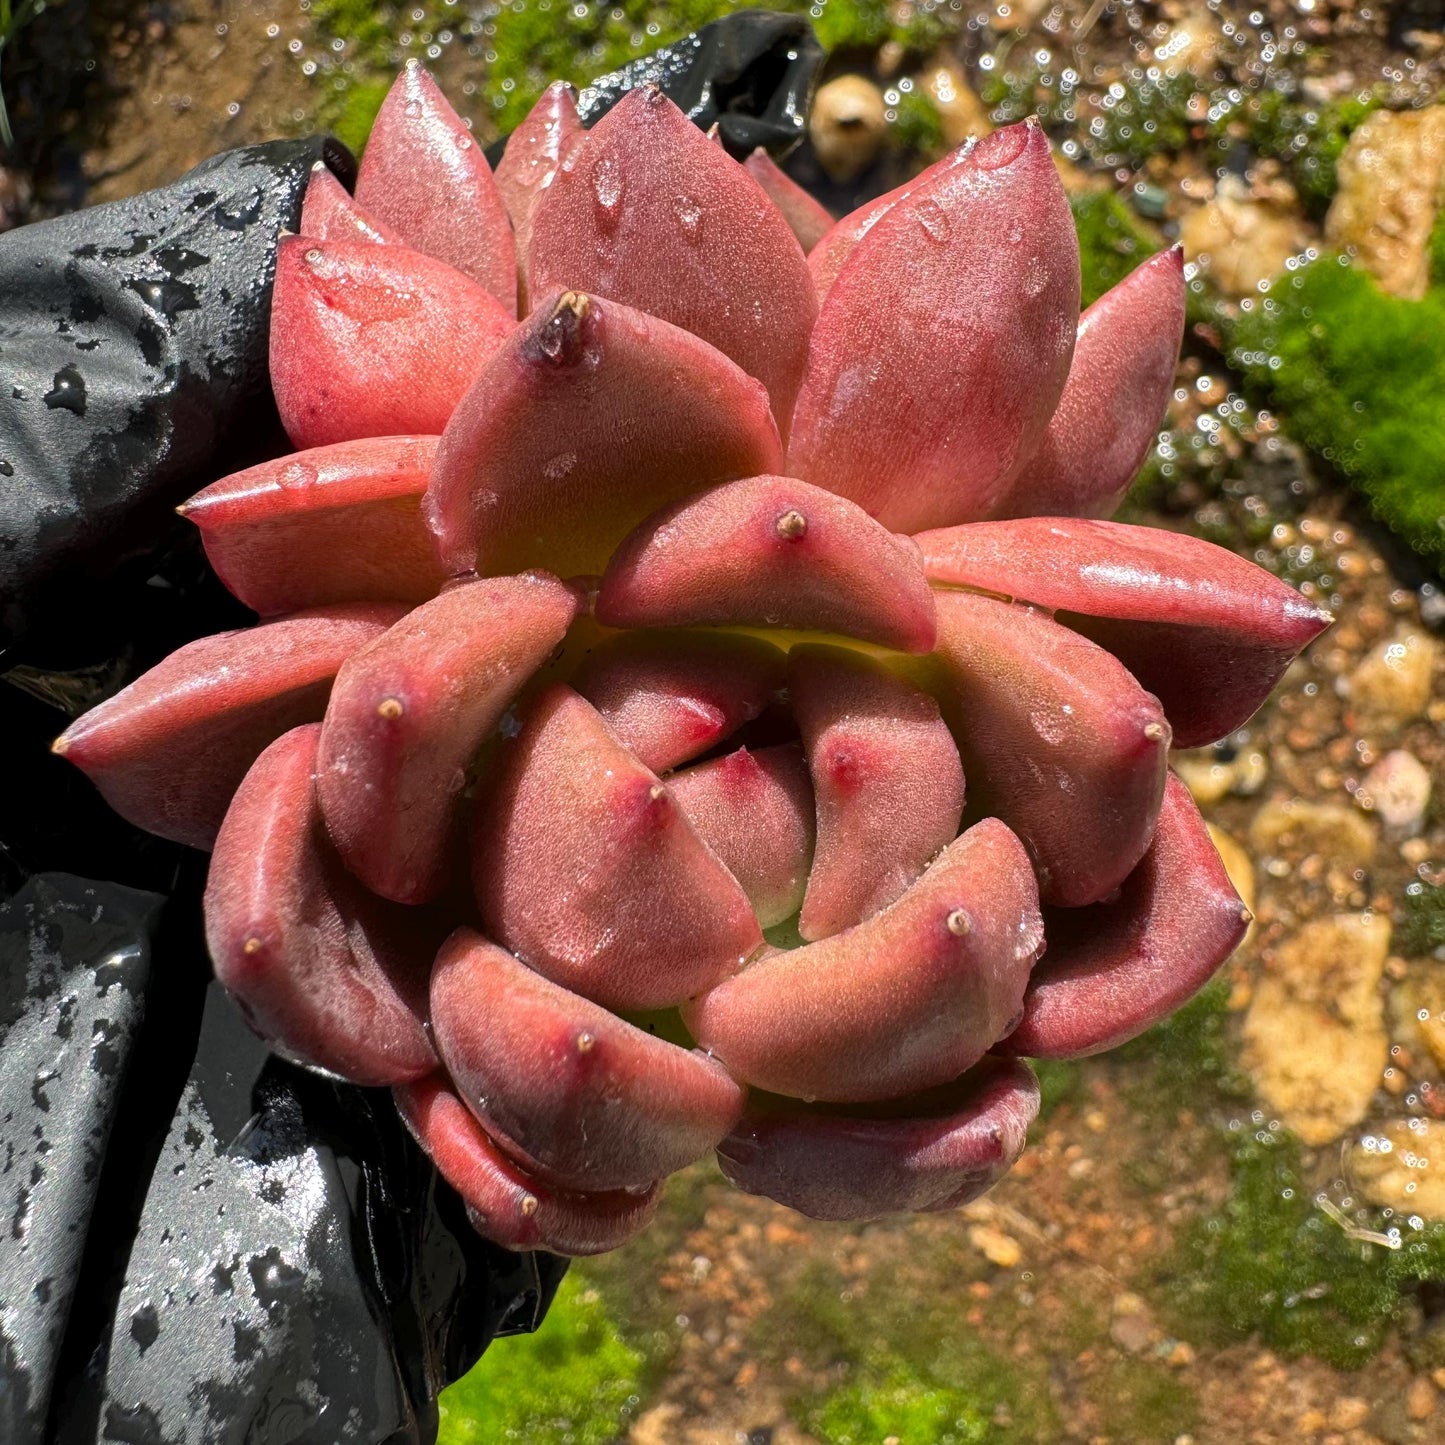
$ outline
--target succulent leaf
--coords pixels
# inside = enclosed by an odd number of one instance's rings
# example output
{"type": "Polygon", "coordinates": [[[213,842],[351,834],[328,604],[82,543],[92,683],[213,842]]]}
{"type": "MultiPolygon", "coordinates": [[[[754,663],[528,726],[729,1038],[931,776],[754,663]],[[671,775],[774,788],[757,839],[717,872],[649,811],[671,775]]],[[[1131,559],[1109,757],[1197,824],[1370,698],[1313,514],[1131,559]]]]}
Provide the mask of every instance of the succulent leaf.
{"type": "Polygon", "coordinates": [[[263,616],[330,604],[365,601],[417,604],[437,594],[445,580],[419,508],[436,452],[436,436],[371,437],[295,453],[229,475],[203,489],[178,510],[200,530],[208,559],[230,592],[263,616]]]}
{"type": "Polygon", "coordinates": [[[997,819],[986,819],[955,840],[893,905],[853,928],[799,948],[768,955],[683,1006],[683,1017],[694,1037],[734,1075],[752,1086],[806,1100],[849,1102],[895,1098],[954,1080],[984,1055],[994,1040],[1008,1032],[1021,1007],[1028,975],[1043,938],[1034,876],[1020,841],[997,819]]]}
{"type": "Polygon", "coordinates": [[[701,837],[743,887],[763,929],[775,926],[799,912],[813,856],[815,829],[813,790],[801,749],[795,742],[751,751],[745,747],[672,775],[667,784],[679,807],[701,837]]]}
{"type": "Polygon", "coordinates": [[[1045,924],[1048,952],[1030,980],[1022,1023],[999,1048],[1000,1052],[1052,1058],[1084,1056],[1112,1048],[1140,1034],[1196,994],[1243,939],[1251,917],[1234,888],[1187,788],[1171,773],[1152,846],[1122,887],[1119,898],[1084,909],[1048,910],[1045,924]]]}
{"type": "Polygon", "coordinates": [[[501,194],[481,148],[424,67],[412,60],[402,68],[378,114],[363,155],[356,183],[356,201],[377,219],[395,230],[408,245],[457,268],[490,292],[514,319],[517,313],[517,265],[511,226],[501,194]]]}
{"type": "Polygon", "coordinates": [[[439,433],[485,363],[516,327],[515,318],[483,288],[449,265],[403,246],[356,241],[326,241],[284,236],[278,246],[270,348],[271,380],[282,422],[293,444],[300,450],[363,437],[439,433]]]}
{"type": "Polygon", "coordinates": [[[1102,899],[1123,882],[1149,846],[1163,795],[1170,733],[1161,707],[1113,656],[1038,611],[970,592],[938,592],[939,656],[957,718],[955,732],[975,803],[1007,823],[1021,837],[1033,860],[1044,902],[1075,907],[1102,899]]]}
{"type": "Polygon", "coordinates": [[[878,663],[843,648],[808,646],[793,649],[789,659],[789,686],[817,801],[817,847],[798,929],[807,940],[823,939],[865,920],[900,897],[959,831],[964,799],[964,777],[958,751],[935,699],[878,663]]]}
{"type": "Polygon", "coordinates": [[[214,634],[184,645],[119,693],[87,712],[58,738],[53,748],[89,775],[111,807],[134,824],[160,836],[201,849],[211,848],[231,798],[254,761],[270,743],[296,726],[321,719],[336,672],[349,655],[384,632],[406,609],[369,604],[317,609],[244,630],[214,634]]]}
{"type": "Polygon", "coordinates": [[[817,306],[806,260],[786,220],[749,172],[708,139],[655,86],[631,91],[566,156],[533,215],[527,270],[534,295],[562,289],[587,291],[655,315],[704,339],[765,385],[781,432],[786,433],[807,356],[817,306]]]}
{"type": "Polygon", "coordinates": [[[1079,255],[1072,217],[1042,131],[1031,122],[996,131],[887,208],[856,245],[822,301],[787,453],[789,471],[858,503],[892,531],[909,532],[987,517],[1005,496],[1008,482],[1041,442],[1068,375],[1080,305],[1079,255]]]}
{"type": "Polygon", "coordinates": [[[891,1213],[957,1209],[990,1189],[1022,1154],[1028,1129],[1039,1109],[1039,1089],[1032,1073],[1022,1062],[984,1060],[958,1080],[922,1095],[867,1110],[758,1101],[717,1149],[719,1163],[730,1182],[749,1193],[763,1195],[819,1220],[866,1220],[891,1213]]]}
{"type": "Polygon", "coordinates": [[[572,684],[597,709],[612,732],[647,768],[661,774],[703,754],[762,713],[780,694],[786,681],[786,656],[764,639],[724,632],[625,632],[608,639],[588,657],[572,684]]]}
{"type": "Polygon", "coordinates": [[[403,244],[400,236],[395,230],[369,215],[361,208],[323,161],[318,161],[313,168],[304,199],[299,230],[300,235],[320,241],[367,242],[374,244],[403,244]]]}
{"type": "Polygon", "coordinates": [[[601,571],[616,544],[651,510],[699,485],[769,470],[780,463],[780,445],[763,388],[706,342],[650,315],[576,291],[547,298],[510,338],[460,403],[443,434],[424,510],[447,572],[493,574],[542,565],[564,576],[601,571]]]}
{"type": "Polygon", "coordinates": [[[558,683],[536,697],[516,738],[507,744],[473,823],[473,880],[486,931],[537,971],[589,999],[615,1009],[669,1008],[734,972],[764,941],[742,888],[697,834],[668,789],[613,736],[596,710],[572,689],[558,683]]]}
{"type": "Polygon", "coordinates": [[[449,864],[463,852],[458,835],[468,766],[517,694],[562,640],[582,604],[574,590],[547,574],[535,573],[515,577],[480,579],[454,587],[409,613],[386,632],[348,658],[337,675],[323,725],[317,769],[317,792],[329,834],[350,871],[380,896],[404,903],[423,903],[437,896],[449,879],[449,864]]]}
{"type": "Polygon", "coordinates": [[[1195,747],[1217,740],[1243,724],[1265,700],[1299,652],[1328,626],[1331,616],[1255,564],[1202,539],[1129,524],[1061,517],[1024,519],[940,530],[918,536],[928,574],[936,583],[976,588],[1050,608],[1061,622],[1116,656],[1163,705],[1177,747],[1195,747]]]}
{"type": "Polygon", "coordinates": [[[437,1066],[424,1026],[427,977],[437,944],[433,919],[380,901],[347,874],[326,843],[312,784],[320,727],[313,723],[286,733],[262,753],[237,791],[216,842],[205,893],[206,938],[219,981],[234,994],[251,1024],[281,1051],[364,1086],[389,1085],[417,1079],[437,1066]]]}
{"type": "Polygon", "coordinates": [[[743,164],[772,201],[787,222],[805,255],[809,253],[818,242],[834,225],[833,215],[792,179],[773,160],[764,148],[757,147],[743,164]]]}
{"type": "Polygon", "coordinates": [[[442,946],[431,982],[431,1016],[438,1048],[458,1092],[492,1140],[534,1177],[566,1189],[597,1191],[644,1188],[702,1157],[726,1135],[741,1115],[745,1091],[707,1056],[655,1037],[539,975],[472,930],[460,929],[442,946]]]}
{"type": "Polygon", "coordinates": [[[1116,509],[1154,442],[1169,402],[1185,319],[1185,294],[1182,247],[1176,246],[1145,261],[1086,310],[1080,320],[1067,383],[1038,449],[1012,481],[997,515],[1016,517],[1049,516],[1107,517],[1116,509]]]}
{"type": "Polygon", "coordinates": [[[526,1174],[502,1153],[452,1090],[436,1076],[394,1090],[400,1116],[445,1180],[463,1197],[473,1227],[484,1236],[513,1251],[542,1248],[563,1256],[587,1256],[617,1248],[645,1228],[655,1213],[659,1195],[655,1186],[645,1191],[572,1192],[545,1185],[526,1174]]]}
{"type": "Polygon", "coordinates": [[[595,613],[604,624],[620,627],[750,625],[833,632],[908,652],[927,653],[937,637],[933,598],[912,542],[889,533],[857,506],[822,489],[786,477],[759,476],[714,487],[668,507],[650,517],[619,545],[603,577],[595,613]]]}

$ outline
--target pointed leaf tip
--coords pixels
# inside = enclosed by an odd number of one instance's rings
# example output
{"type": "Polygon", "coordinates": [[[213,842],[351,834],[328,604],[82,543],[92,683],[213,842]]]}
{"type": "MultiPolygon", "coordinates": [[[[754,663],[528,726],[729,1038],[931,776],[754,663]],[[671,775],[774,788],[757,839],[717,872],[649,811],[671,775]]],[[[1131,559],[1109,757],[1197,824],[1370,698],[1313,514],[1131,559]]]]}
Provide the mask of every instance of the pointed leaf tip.
{"type": "Polygon", "coordinates": [[[481,148],[424,67],[410,62],[400,72],[378,114],[363,154],[356,183],[356,201],[376,218],[394,229],[407,244],[457,268],[489,292],[514,319],[517,311],[517,263],[511,227],[503,200],[481,148]]]}

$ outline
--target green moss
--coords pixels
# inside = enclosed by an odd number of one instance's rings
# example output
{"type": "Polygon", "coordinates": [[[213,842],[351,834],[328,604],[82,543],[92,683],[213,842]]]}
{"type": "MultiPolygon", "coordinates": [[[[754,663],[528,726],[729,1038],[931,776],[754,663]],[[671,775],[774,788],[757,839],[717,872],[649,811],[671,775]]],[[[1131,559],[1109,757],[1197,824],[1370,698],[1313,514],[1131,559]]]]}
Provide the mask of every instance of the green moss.
{"type": "Polygon", "coordinates": [[[1139,1359],[1123,1358],[1108,1362],[1103,1370],[1089,1380],[1088,1394],[1119,1437],[1135,1441],[1169,1441],[1192,1430],[1199,1422],[1200,1408],[1196,1392],[1160,1363],[1151,1364],[1139,1359]]]}
{"type": "Polygon", "coordinates": [[[1235,1064],[1227,1029],[1228,984],[1216,978],[1180,1009],[1112,1055],[1132,1070],[1139,1065],[1153,1065],[1146,1074],[1141,1070],[1135,1075],[1153,1110],[1176,1115],[1186,1109],[1199,1113],[1233,1106],[1251,1097],[1248,1081],[1235,1064]]]}
{"type": "Polygon", "coordinates": [[[1437,567],[1445,562],[1445,412],[1445,293],[1436,292],[1415,303],[1385,296],[1365,273],[1327,256],[1277,280],[1266,297],[1232,327],[1229,352],[1253,399],[1276,410],[1287,432],[1326,460],[1364,493],[1376,515],[1437,567]]]}
{"type": "Polygon", "coordinates": [[[914,153],[927,162],[942,155],[948,149],[937,109],[926,95],[915,89],[900,96],[896,109],[896,118],[893,124],[892,139],[900,148],[914,153]]]}
{"type": "Polygon", "coordinates": [[[1445,288],[1445,209],[1443,207],[1432,228],[1429,245],[1429,282],[1432,287],[1445,288]]]}
{"type": "MultiPolygon", "coordinates": [[[[959,28],[959,18],[946,12],[941,16],[932,4],[897,5],[893,0],[818,0],[819,14],[813,15],[815,31],[825,50],[874,49],[891,41],[915,52],[930,49],[939,43],[950,30],[959,28]]],[[[793,8],[787,4],[772,8],[793,8]]]]}
{"type": "Polygon", "coordinates": [[[1352,96],[1320,106],[1311,105],[1278,89],[1263,88],[1247,97],[1242,106],[1216,123],[1215,132],[1224,143],[1229,129],[1242,122],[1251,145],[1258,154],[1279,161],[1293,183],[1307,212],[1317,219],[1322,217],[1337,188],[1337,164],[1351,134],[1381,102],[1373,98],[1362,99],[1352,96]]]}
{"type": "Polygon", "coordinates": [[[498,1445],[511,1441],[534,1445],[605,1445],[625,1432],[627,1418],[636,1408],[644,1383],[644,1356],[621,1338],[598,1293],[574,1274],[567,1276],[543,1325],[535,1334],[496,1341],[475,1369],[440,1395],[441,1423],[438,1445],[498,1445]]]}
{"type": "Polygon", "coordinates": [[[1287,1355],[1311,1354],[1344,1369],[1358,1367],[1377,1350],[1392,1327],[1407,1316],[1418,1284],[1445,1281],[1445,1228],[1406,1229],[1398,1250],[1357,1239],[1317,1206],[1304,1187],[1298,1142],[1256,1116],[1233,1122],[1232,1192],[1222,1208],[1186,1229],[1171,1255],[1154,1271],[1154,1281],[1181,1334],[1226,1344],[1251,1335],[1287,1355]]]}
{"type": "Polygon", "coordinates": [[[1092,190],[1071,196],[1070,201],[1079,237],[1084,305],[1090,304],[1151,255],[1162,248],[1162,239],[1139,220],[1120,197],[1113,190],[1092,190]]]}
{"type": "Polygon", "coordinates": [[[389,88],[386,80],[370,80],[347,86],[336,94],[335,102],[325,107],[325,125],[358,156],[363,150],[373,124],[389,88]]]}
{"type": "Polygon", "coordinates": [[[887,1373],[870,1372],[835,1390],[805,1415],[805,1427],[826,1445],[870,1445],[887,1438],[950,1445],[971,1445],[988,1440],[992,1433],[992,1411],[986,1411],[987,1395],[932,1386],[900,1362],[887,1373]]]}
{"type": "Polygon", "coordinates": [[[1406,957],[1420,957],[1445,947],[1445,888],[1422,881],[1414,881],[1406,887],[1403,909],[1397,920],[1394,938],[1395,949],[1406,957]]]}
{"type": "Polygon", "coordinates": [[[1083,1067],[1078,1060],[1041,1059],[1030,1061],[1039,1081],[1041,1098],[1039,1121],[1044,1121],[1061,1105],[1077,1097],[1083,1082],[1083,1067]]]}

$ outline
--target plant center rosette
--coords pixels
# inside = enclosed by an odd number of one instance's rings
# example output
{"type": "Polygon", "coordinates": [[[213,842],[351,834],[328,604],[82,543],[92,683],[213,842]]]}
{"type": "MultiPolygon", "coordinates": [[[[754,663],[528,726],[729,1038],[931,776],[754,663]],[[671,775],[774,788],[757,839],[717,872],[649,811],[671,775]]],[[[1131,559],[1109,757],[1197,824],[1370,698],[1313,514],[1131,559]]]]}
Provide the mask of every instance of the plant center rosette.
{"type": "Polygon", "coordinates": [[[613,1248],[647,1223],[662,1179],[715,1149],[731,1181],[819,1218],[955,1207],[984,1191],[1019,1156],[1039,1095],[1025,1057],[1088,1055],[1131,1037],[1191,996],[1238,943],[1248,919],[1188,794],[1167,770],[1168,746],[1216,740],[1246,720],[1328,617],[1257,566],[1200,540],[1107,521],[1160,425],[1183,326],[1179,252],[1152,258],[1081,316],[1078,242],[1043,132],[1026,122],[962,147],[899,189],[836,223],[760,153],[739,164],[655,90],[635,91],[585,132],[565,86],[546,92],[494,173],[425,70],[409,66],[379,113],[352,198],[324,168],[314,173],[299,234],[279,242],[270,374],[294,454],[209,485],[185,506],[220,577],[263,621],[189,644],[80,720],[56,743],[131,821],[212,853],[205,924],[216,971],[256,1029],[287,1057],[359,1084],[393,1086],[402,1115],[489,1238],[573,1255],[613,1248]]]}

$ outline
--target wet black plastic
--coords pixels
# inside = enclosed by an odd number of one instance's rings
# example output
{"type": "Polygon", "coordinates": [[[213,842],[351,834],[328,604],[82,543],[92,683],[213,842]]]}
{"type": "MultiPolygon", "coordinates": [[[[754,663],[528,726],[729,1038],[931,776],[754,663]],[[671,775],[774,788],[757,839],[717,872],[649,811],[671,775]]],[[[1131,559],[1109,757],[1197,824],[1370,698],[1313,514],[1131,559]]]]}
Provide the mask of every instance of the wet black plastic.
{"type": "Polygon", "coordinates": [[[759,145],[781,156],[803,139],[812,90],[824,54],[807,21],[800,16],[751,9],[721,18],[689,36],[595,80],[579,94],[578,109],[584,124],[591,125],[627,92],[648,83],[658,84],[690,118],[706,130],[716,123],[725,146],[736,158],[744,158],[759,145]]]}
{"type": "MultiPolygon", "coordinates": [[[[471,1366],[495,1335],[535,1328],[561,1279],[564,1262],[546,1254],[516,1255],[483,1242],[401,1125],[388,1096],[332,1082],[272,1058],[212,982],[199,927],[204,857],[129,828],[47,744],[70,720],[188,639],[248,620],[208,570],[194,535],[169,509],[210,478],[285,449],[265,373],[275,233],[296,225],[306,177],[318,156],[349,181],[353,162],[334,141],[316,139],[251,147],[218,156],[168,188],[0,236],[0,705],[0,897],[0,1015],[0,1203],[0,1440],[4,1445],[187,1444],[425,1445],[436,1437],[436,1392],[471,1366]]],[[[781,153],[801,136],[819,48],[803,21],[756,12],[734,16],[588,89],[583,104],[593,120],[631,86],[657,81],[704,127],[716,120],[735,154],[763,143],[781,153]]]]}

